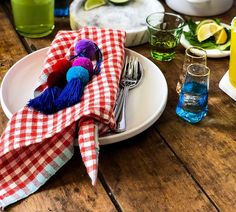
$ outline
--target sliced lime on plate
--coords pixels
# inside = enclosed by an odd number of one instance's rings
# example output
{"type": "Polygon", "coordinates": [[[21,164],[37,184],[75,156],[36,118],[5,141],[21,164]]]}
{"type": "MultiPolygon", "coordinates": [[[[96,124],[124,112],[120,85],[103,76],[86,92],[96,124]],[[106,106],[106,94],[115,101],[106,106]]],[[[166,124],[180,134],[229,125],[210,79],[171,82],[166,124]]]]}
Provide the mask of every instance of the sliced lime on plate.
{"type": "Polygon", "coordinates": [[[129,2],[131,0],[108,0],[112,3],[117,4],[123,4],[129,2]]]}
{"type": "Polygon", "coordinates": [[[199,22],[196,29],[196,35],[198,32],[199,28],[203,25],[211,23],[216,23],[216,21],[212,19],[206,19],[204,20],[199,22]]]}
{"type": "Polygon", "coordinates": [[[98,7],[102,6],[106,4],[106,1],[104,0],[86,0],[85,5],[84,3],[84,8],[86,11],[91,10],[98,7]]]}

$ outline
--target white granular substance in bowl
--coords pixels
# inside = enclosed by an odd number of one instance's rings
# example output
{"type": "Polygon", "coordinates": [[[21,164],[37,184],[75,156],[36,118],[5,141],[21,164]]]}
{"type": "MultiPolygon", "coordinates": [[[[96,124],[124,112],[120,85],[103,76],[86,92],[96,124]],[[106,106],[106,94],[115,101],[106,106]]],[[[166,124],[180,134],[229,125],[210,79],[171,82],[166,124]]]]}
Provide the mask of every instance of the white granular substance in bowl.
{"type": "Polygon", "coordinates": [[[125,30],[126,32],[126,47],[131,46],[139,45],[147,42],[148,40],[146,21],[146,17],[150,14],[154,12],[163,12],[164,8],[160,2],[156,0],[131,0],[127,3],[122,5],[116,5],[109,2],[105,5],[88,11],[84,11],[84,4],[85,0],[74,0],[70,6],[70,24],[72,29],[76,30],[82,27],[89,26],[93,26],[103,28],[107,28],[125,30]]]}
{"type": "Polygon", "coordinates": [[[130,30],[134,30],[143,29],[146,25],[146,17],[151,13],[159,11],[163,11],[163,8],[157,0],[131,0],[127,3],[123,5],[116,5],[109,2],[106,5],[87,11],[84,10],[84,0],[74,0],[71,5],[70,12],[71,16],[73,16],[75,22],[81,26],[93,26],[110,28],[117,29],[130,30]]]}

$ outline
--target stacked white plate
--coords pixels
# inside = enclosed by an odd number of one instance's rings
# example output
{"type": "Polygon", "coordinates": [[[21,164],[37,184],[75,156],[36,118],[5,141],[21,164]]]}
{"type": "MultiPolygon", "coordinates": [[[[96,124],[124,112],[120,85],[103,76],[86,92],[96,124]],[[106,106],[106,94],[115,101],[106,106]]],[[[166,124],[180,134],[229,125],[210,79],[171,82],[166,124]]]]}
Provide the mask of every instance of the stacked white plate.
{"type": "MultiPolygon", "coordinates": [[[[126,49],[126,55],[134,56],[137,57],[144,70],[143,78],[137,87],[129,92],[129,97],[127,107],[127,131],[121,133],[108,135],[99,138],[100,144],[109,144],[127,139],[140,133],[149,127],[160,117],[164,110],[166,105],[168,93],[167,84],[166,80],[160,69],[151,61],[145,57],[133,51],[126,49]]],[[[0,94],[1,106],[7,117],[10,119],[12,115],[26,105],[30,98],[33,98],[33,92],[38,81],[38,78],[43,67],[43,63],[45,59],[48,48],[44,48],[34,52],[26,56],[13,65],[8,71],[3,80],[1,85],[0,94]]]]}

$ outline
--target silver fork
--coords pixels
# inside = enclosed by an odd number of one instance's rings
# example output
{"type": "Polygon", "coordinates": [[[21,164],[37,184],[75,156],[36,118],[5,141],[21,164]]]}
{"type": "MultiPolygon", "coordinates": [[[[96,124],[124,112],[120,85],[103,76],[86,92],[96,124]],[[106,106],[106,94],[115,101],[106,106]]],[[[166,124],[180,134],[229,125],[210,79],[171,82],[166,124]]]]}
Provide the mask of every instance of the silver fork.
{"type": "MultiPolygon", "coordinates": [[[[114,109],[114,113],[116,124],[120,115],[121,110],[123,105],[124,95],[124,89],[122,85],[119,90],[118,96],[116,100],[116,104],[114,109]]],[[[124,65],[123,70],[121,76],[121,80],[127,75],[129,70],[129,66],[131,65],[131,58],[132,57],[126,56],[124,65]]],[[[120,84],[121,86],[121,83],[120,84]]]]}
{"type": "Polygon", "coordinates": [[[135,57],[127,56],[126,59],[123,73],[120,84],[123,88],[123,92],[122,99],[120,103],[120,106],[122,106],[120,109],[121,114],[119,113],[118,112],[117,119],[119,116],[119,120],[117,122],[117,127],[115,131],[116,132],[122,132],[126,130],[126,113],[127,99],[129,90],[137,86],[138,83],[141,78],[142,74],[142,70],[139,67],[139,63],[137,58],[135,57]]]}

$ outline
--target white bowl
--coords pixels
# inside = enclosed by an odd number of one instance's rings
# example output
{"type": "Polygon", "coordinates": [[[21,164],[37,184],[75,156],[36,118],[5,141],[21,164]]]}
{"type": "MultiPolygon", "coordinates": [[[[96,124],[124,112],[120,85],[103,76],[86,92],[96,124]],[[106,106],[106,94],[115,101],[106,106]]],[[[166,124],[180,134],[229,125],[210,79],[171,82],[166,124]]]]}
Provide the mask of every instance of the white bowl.
{"type": "Polygon", "coordinates": [[[211,16],[218,15],[225,12],[231,8],[233,4],[233,0],[166,0],[166,4],[172,9],[180,13],[192,16],[211,16]]]}
{"type": "Polygon", "coordinates": [[[147,42],[148,40],[146,21],[146,17],[151,13],[156,12],[163,12],[164,8],[160,2],[156,0],[139,0],[131,1],[126,4],[122,5],[116,5],[108,2],[106,5],[87,11],[84,10],[83,5],[83,0],[74,0],[70,6],[70,24],[72,29],[76,30],[82,27],[89,26],[94,26],[102,28],[108,28],[124,30],[126,31],[126,41],[125,46],[127,47],[139,45],[147,42]]]}

